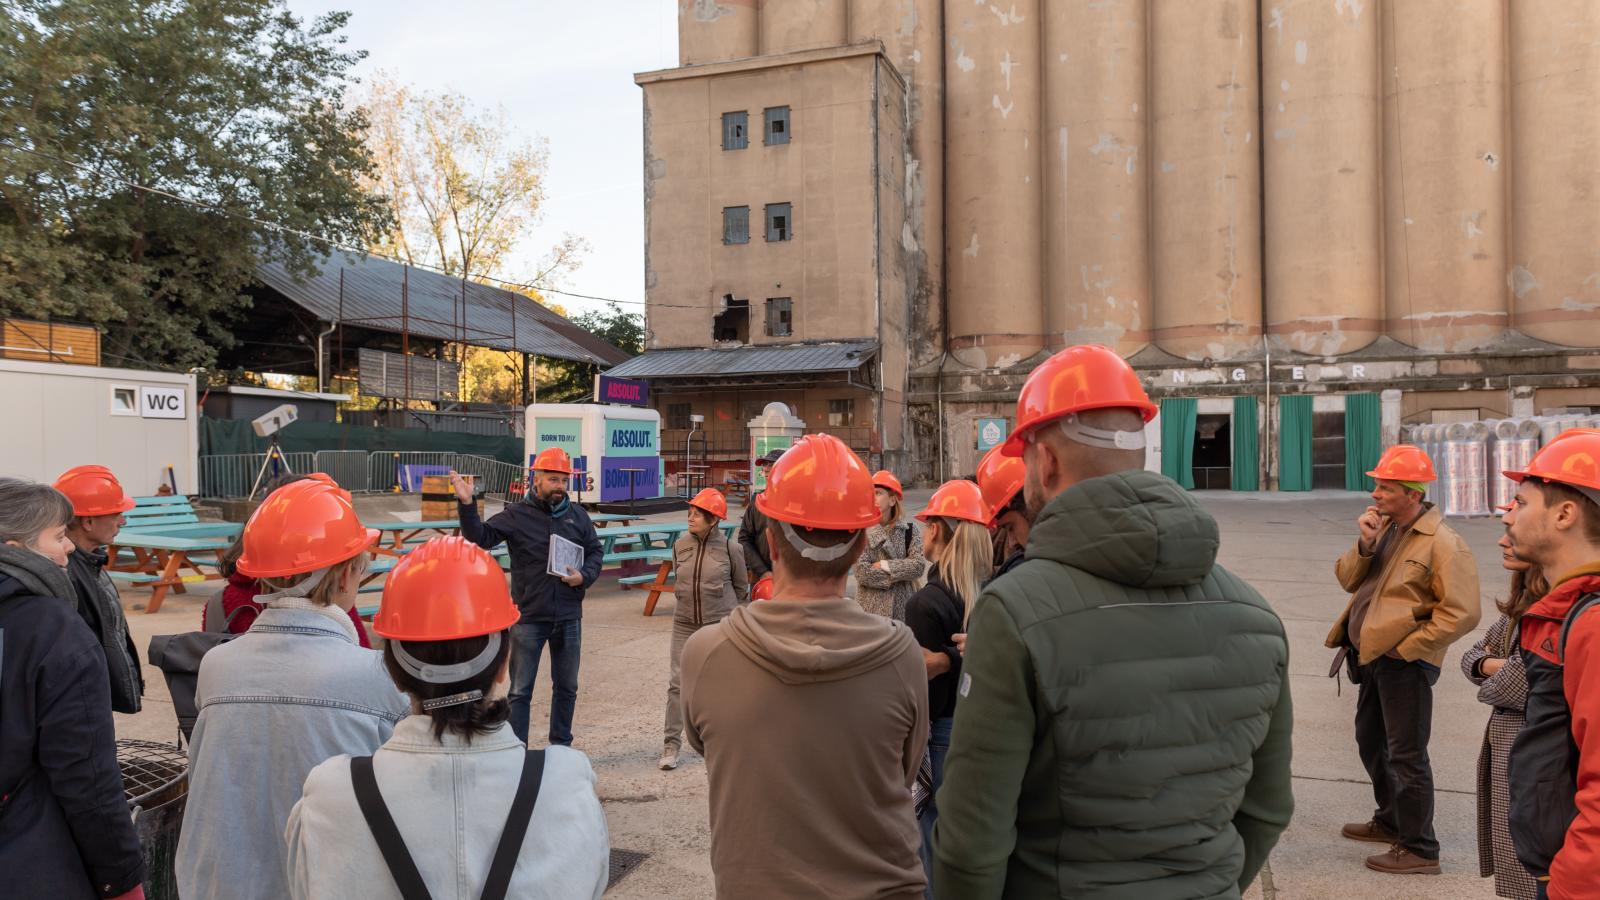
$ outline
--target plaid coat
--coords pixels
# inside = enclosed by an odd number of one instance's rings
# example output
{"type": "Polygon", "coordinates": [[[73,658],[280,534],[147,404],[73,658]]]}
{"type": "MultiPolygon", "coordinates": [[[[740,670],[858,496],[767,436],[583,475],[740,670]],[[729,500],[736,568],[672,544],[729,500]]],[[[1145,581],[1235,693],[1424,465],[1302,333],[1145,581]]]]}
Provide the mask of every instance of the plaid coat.
{"type": "Polygon", "coordinates": [[[1496,895],[1517,900],[1536,900],[1536,882],[1518,860],[1509,831],[1509,790],[1506,767],[1512,744],[1524,721],[1523,709],[1527,694],[1527,684],[1521,654],[1513,651],[1518,647],[1517,631],[1503,615],[1462,658],[1463,673],[1479,688],[1478,700],[1492,707],[1477,767],[1477,817],[1480,876],[1494,876],[1496,895]],[[1490,658],[1506,659],[1505,666],[1487,679],[1476,674],[1479,661],[1490,658]]]}

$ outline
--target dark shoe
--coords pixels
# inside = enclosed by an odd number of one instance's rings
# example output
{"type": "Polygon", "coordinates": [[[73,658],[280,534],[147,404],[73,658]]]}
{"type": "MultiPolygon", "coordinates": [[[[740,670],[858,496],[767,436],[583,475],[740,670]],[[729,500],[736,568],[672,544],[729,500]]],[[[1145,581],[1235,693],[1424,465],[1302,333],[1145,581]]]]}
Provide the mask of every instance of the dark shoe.
{"type": "Polygon", "coordinates": [[[1343,825],[1342,834],[1346,838],[1359,841],[1388,844],[1393,845],[1399,840],[1398,836],[1380,825],[1374,819],[1364,823],[1343,825]]]}
{"type": "Polygon", "coordinates": [[[1408,849],[1394,844],[1387,852],[1366,858],[1366,865],[1369,869],[1388,874],[1413,875],[1436,875],[1441,873],[1440,860],[1421,857],[1408,849]]]}

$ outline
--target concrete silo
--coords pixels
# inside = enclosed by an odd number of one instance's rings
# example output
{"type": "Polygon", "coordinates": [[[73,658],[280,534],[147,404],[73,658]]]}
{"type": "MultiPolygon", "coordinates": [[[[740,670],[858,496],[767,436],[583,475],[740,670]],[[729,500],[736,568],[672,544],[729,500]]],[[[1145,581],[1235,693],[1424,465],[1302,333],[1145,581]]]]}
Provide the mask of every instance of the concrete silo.
{"type": "Polygon", "coordinates": [[[757,0],[678,0],[680,64],[685,66],[756,56],[758,44],[758,23],[757,0]]]}

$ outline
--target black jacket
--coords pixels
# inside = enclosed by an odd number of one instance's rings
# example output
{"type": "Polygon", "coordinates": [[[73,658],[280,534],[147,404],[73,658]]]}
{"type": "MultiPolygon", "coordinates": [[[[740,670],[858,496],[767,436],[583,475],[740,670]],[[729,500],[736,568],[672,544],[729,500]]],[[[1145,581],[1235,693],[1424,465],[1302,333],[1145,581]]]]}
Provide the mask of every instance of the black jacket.
{"type": "Polygon", "coordinates": [[[132,714],[140,712],[144,683],[139,660],[115,585],[104,571],[108,556],[102,551],[89,552],[75,547],[68,559],[68,572],[77,595],[77,610],[96,637],[105,655],[109,679],[112,710],[122,713],[132,714]]]}
{"type": "Polygon", "coordinates": [[[480,520],[475,504],[460,504],[459,511],[462,535],[485,549],[492,549],[504,541],[509,547],[511,563],[511,586],[514,599],[522,613],[521,623],[562,621],[581,618],[584,593],[598,578],[602,567],[603,549],[592,521],[580,506],[568,502],[561,516],[553,516],[549,505],[534,496],[525,501],[509,505],[486,523],[480,520]],[[550,538],[553,533],[584,547],[583,585],[573,588],[546,572],[550,538]]]}
{"type": "Polygon", "coordinates": [[[991,578],[985,582],[985,586],[1019,566],[1026,558],[1026,548],[1017,548],[1006,558],[991,578]]]}
{"type": "Polygon", "coordinates": [[[946,653],[951,662],[950,671],[928,680],[929,720],[951,717],[955,714],[962,659],[955,647],[951,636],[963,631],[965,608],[960,598],[940,581],[937,565],[929,568],[925,585],[908,600],[905,613],[905,621],[923,648],[930,651],[946,653]]]}
{"type": "Polygon", "coordinates": [[[745,508],[738,534],[738,541],[743,546],[745,563],[753,575],[752,582],[772,571],[772,563],[764,535],[769,519],[757,509],[756,502],[759,492],[751,496],[745,508]]]}
{"type": "Polygon", "coordinates": [[[104,651],[71,606],[68,577],[41,556],[42,568],[17,559],[17,548],[3,547],[0,556],[0,797],[0,867],[6,896],[69,900],[117,896],[141,883],[146,870],[126,799],[118,763],[104,651]]]}

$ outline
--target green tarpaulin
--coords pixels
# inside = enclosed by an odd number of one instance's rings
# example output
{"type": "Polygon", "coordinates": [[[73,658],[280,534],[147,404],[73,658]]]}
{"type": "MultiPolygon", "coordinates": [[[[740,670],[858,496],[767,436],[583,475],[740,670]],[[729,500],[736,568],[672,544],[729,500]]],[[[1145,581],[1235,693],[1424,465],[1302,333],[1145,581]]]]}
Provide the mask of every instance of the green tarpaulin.
{"type": "Polygon", "coordinates": [[[1313,483],[1312,454],[1313,422],[1313,397],[1304,395],[1283,396],[1279,400],[1280,421],[1279,428],[1280,454],[1279,477],[1279,489],[1283,491],[1310,491],[1313,483]]]}
{"type": "Polygon", "coordinates": [[[1194,489],[1193,472],[1193,456],[1196,430],[1197,400],[1193,398],[1170,398],[1160,401],[1161,435],[1161,463],[1162,473],[1187,489],[1194,489]]]}
{"type": "MultiPolygon", "coordinates": [[[[331,450],[454,452],[488,457],[512,464],[522,464],[523,440],[515,437],[495,437],[460,433],[350,426],[338,423],[296,422],[278,434],[285,453],[331,450]]],[[[262,453],[268,448],[268,439],[255,436],[249,421],[217,419],[202,417],[198,420],[200,455],[262,453]]]]}
{"type": "Polygon", "coordinates": [[[1258,450],[1259,446],[1257,405],[1255,397],[1235,397],[1233,404],[1231,489],[1237,491],[1259,491],[1258,450]]]}
{"type": "Polygon", "coordinates": [[[1374,392],[1346,395],[1345,420],[1345,489],[1353,491],[1371,492],[1375,486],[1373,480],[1365,474],[1375,466],[1381,454],[1381,407],[1379,395],[1374,392]]]}

